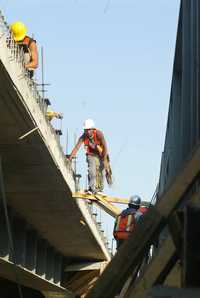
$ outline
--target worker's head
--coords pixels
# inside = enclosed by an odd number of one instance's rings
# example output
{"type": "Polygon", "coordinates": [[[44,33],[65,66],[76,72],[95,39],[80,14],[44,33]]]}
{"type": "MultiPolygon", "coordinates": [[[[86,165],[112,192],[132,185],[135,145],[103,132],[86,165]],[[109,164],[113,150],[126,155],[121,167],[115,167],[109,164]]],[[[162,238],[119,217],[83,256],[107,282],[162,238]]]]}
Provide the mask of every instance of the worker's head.
{"type": "Polygon", "coordinates": [[[92,119],[89,119],[85,120],[83,127],[86,134],[87,133],[89,136],[92,132],[94,128],[95,130],[95,124],[93,120],[92,119]]]}
{"type": "Polygon", "coordinates": [[[138,195],[135,195],[131,196],[129,200],[129,204],[128,204],[130,208],[133,207],[131,208],[139,209],[141,204],[141,199],[138,195]]]}
{"type": "Polygon", "coordinates": [[[22,22],[18,21],[11,24],[10,28],[14,39],[16,42],[20,42],[21,41],[25,38],[27,30],[26,27],[22,22]]]}

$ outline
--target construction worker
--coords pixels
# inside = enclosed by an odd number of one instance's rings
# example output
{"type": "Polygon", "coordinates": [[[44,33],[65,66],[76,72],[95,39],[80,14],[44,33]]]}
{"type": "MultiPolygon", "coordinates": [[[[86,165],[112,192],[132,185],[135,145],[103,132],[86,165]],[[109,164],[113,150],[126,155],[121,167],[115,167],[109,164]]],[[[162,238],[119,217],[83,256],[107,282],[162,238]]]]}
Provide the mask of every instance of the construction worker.
{"type": "Polygon", "coordinates": [[[34,74],[34,70],[38,67],[38,52],[36,42],[35,40],[26,35],[27,31],[26,27],[22,22],[18,21],[13,23],[10,27],[12,35],[14,40],[19,46],[19,47],[23,49],[24,55],[24,61],[25,65],[24,65],[27,70],[30,77],[31,78],[32,78],[34,74]]]}
{"type": "Polygon", "coordinates": [[[59,119],[63,119],[63,117],[62,113],[51,111],[50,110],[46,112],[46,116],[49,121],[50,121],[55,118],[59,119]]]}
{"type": "Polygon", "coordinates": [[[69,160],[76,156],[77,152],[83,143],[85,145],[86,153],[86,158],[88,166],[88,179],[89,187],[87,193],[102,194],[103,188],[104,188],[103,181],[103,176],[104,164],[106,163],[108,156],[107,145],[103,133],[99,130],[95,128],[94,120],[88,118],[84,123],[84,132],[79,139],[77,143],[69,156],[69,160]]]}
{"type": "Polygon", "coordinates": [[[143,214],[141,211],[139,211],[141,203],[141,198],[137,195],[133,195],[135,196],[131,196],[129,201],[128,208],[127,208],[120,213],[120,214],[116,219],[113,232],[113,235],[117,243],[117,249],[119,248],[124,241],[128,238],[130,234],[134,229],[137,223],[143,214]]]}

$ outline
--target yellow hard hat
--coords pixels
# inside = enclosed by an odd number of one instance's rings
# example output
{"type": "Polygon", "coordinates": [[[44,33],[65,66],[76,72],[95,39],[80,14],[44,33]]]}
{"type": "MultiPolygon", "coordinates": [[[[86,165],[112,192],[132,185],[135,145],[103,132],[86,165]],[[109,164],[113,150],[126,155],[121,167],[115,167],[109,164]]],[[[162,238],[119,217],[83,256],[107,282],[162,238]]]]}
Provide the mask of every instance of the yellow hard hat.
{"type": "Polygon", "coordinates": [[[13,37],[15,41],[22,41],[26,35],[27,29],[26,27],[22,22],[18,21],[14,23],[13,23],[10,28],[11,28],[11,32],[13,33],[13,37]]]}

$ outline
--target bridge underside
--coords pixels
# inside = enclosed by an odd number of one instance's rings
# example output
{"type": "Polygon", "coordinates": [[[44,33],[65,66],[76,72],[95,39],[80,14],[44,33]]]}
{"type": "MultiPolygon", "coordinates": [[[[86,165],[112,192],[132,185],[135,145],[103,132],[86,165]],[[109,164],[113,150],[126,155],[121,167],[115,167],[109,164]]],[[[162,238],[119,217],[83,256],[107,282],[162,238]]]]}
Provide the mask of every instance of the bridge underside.
{"type": "Polygon", "coordinates": [[[2,85],[0,92],[0,154],[2,158],[3,171],[6,193],[8,204],[14,208],[23,218],[28,218],[30,224],[40,232],[43,238],[47,239],[53,246],[57,247],[62,254],[71,258],[77,258],[101,260],[106,258],[96,243],[88,226],[81,224],[80,220],[84,220],[83,216],[79,210],[75,201],[72,197],[70,190],[55,164],[43,140],[38,132],[34,132],[22,140],[18,140],[20,136],[34,128],[34,123],[23,106],[15,89],[6,73],[5,69],[0,64],[0,78],[2,85]]]}

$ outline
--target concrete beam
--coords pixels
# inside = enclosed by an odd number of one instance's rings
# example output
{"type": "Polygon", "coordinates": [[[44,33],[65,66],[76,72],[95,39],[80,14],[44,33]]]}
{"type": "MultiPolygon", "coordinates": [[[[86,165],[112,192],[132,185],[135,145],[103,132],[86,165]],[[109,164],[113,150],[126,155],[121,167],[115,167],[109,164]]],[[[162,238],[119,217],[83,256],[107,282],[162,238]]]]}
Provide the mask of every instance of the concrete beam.
{"type": "Polygon", "coordinates": [[[78,295],[79,296],[85,295],[92,286],[97,279],[99,275],[98,271],[80,271],[82,272],[78,272],[75,274],[73,276],[68,282],[68,280],[64,281],[64,285],[74,293],[78,295]]]}
{"type": "MultiPolygon", "coordinates": [[[[62,257],[58,251],[52,247],[50,247],[47,241],[40,238],[38,234],[21,218],[10,208],[8,210],[8,214],[13,241],[14,255],[11,248],[11,244],[8,238],[8,233],[7,226],[5,220],[5,215],[2,208],[0,208],[0,244],[1,242],[0,251],[0,257],[11,262],[21,266],[22,268],[27,269],[34,274],[38,275],[42,277],[59,286],[61,281],[62,267],[62,257]]],[[[6,278],[4,275],[2,277],[6,278]]],[[[14,264],[13,269],[14,271],[14,264]]]]}
{"type": "Polygon", "coordinates": [[[0,258],[0,276],[4,277],[6,279],[16,282],[16,278],[18,275],[18,280],[22,285],[41,291],[53,291],[65,294],[71,294],[71,292],[66,289],[51,282],[46,280],[38,275],[26,269],[19,266],[15,266],[16,270],[14,270],[14,266],[12,262],[10,262],[3,258],[0,258]]]}

